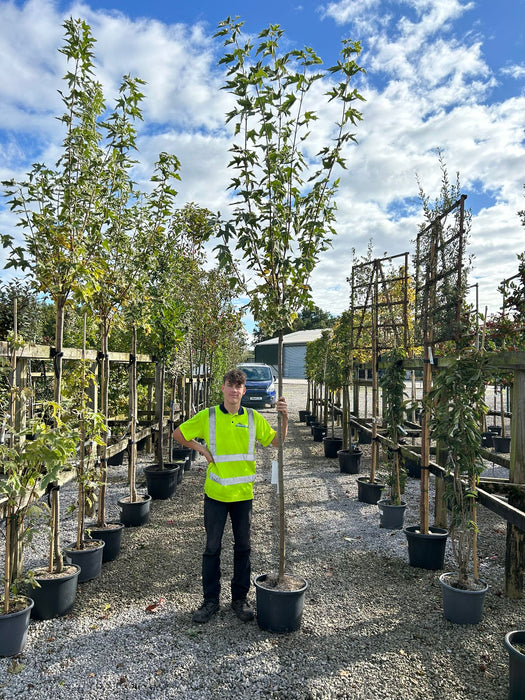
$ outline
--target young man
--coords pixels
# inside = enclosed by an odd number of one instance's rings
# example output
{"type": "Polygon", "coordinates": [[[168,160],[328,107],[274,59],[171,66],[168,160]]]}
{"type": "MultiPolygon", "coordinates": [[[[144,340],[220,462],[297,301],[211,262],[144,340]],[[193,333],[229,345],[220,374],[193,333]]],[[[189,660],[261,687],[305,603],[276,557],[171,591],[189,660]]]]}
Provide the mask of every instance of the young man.
{"type": "MultiPolygon", "coordinates": [[[[175,429],[173,436],[181,444],[196,450],[206,458],[208,465],[204,489],[204,521],[206,533],[206,545],[202,562],[203,603],[193,616],[193,622],[206,623],[219,609],[220,585],[220,561],[222,538],[228,513],[231,521],[234,540],[234,569],[231,585],[232,608],[240,619],[245,622],[254,619],[254,613],[247,600],[251,579],[250,554],[251,550],[250,537],[253,491],[256,470],[255,453],[255,440],[264,446],[278,447],[278,436],[263,416],[253,409],[241,407],[241,400],[246,390],[246,376],[241,370],[235,369],[225,373],[221,389],[224,399],[220,405],[201,411],[175,429]],[[206,445],[196,442],[196,438],[204,439],[206,445]]],[[[286,400],[282,396],[275,405],[282,418],[282,440],[286,438],[288,419],[286,400]]]]}

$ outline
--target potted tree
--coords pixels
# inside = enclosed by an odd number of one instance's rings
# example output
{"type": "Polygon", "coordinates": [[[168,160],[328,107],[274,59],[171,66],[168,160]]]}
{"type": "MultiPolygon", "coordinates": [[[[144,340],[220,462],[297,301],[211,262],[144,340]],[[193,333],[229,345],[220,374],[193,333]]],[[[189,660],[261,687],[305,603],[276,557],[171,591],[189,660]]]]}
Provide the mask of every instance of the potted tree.
{"type": "Polygon", "coordinates": [[[3,502],[6,514],[4,589],[0,612],[0,656],[9,656],[19,653],[25,644],[29,619],[36,604],[35,617],[50,617],[66,612],[74,602],[79,567],[75,566],[59,572],[50,567],[21,574],[24,541],[29,540],[34,527],[32,515],[44,508],[44,504],[38,500],[50,485],[57,481],[60,472],[75,453],[77,442],[69,427],[61,421],[58,406],[52,402],[43,407],[54,417],[54,425],[50,426],[43,418],[31,420],[28,427],[19,433],[11,432],[9,444],[0,444],[0,457],[4,470],[4,478],[0,480],[0,498],[3,502]],[[58,588],[57,596],[53,591],[51,603],[47,601],[48,594],[47,583],[54,580],[54,589],[58,588]],[[34,588],[30,598],[19,593],[22,581],[25,594],[30,593],[29,583],[34,588]]]}
{"type": "Polygon", "coordinates": [[[432,389],[425,399],[428,410],[432,410],[430,429],[432,438],[447,445],[447,476],[446,495],[449,517],[449,535],[457,570],[440,575],[445,618],[460,624],[476,624],[482,617],[484,597],[488,587],[479,575],[476,516],[477,486],[480,474],[484,468],[481,456],[481,433],[484,416],[488,410],[485,400],[485,382],[491,370],[487,354],[482,350],[464,348],[454,357],[440,364],[432,389]]]}
{"type": "Polygon", "coordinates": [[[69,405],[70,421],[78,426],[80,440],[78,461],[76,468],[76,480],[78,487],[78,495],[76,507],[77,513],[77,534],[75,542],[65,546],[65,552],[68,562],[79,565],[81,570],[78,581],[83,582],[96,578],[100,575],[105,545],[105,540],[101,540],[85,537],[85,510],[88,494],[94,493],[97,483],[97,471],[95,465],[95,445],[103,445],[102,435],[107,433],[104,417],[88,408],[86,390],[89,384],[94,381],[94,376],[86,371],[86,314],[84,314],[82,351],[82,358],[79,370],[80,377],[73,376],[73,390],[69,405]]]}
{"type": "Polygon", "coordinates": [[[129,397],[130,431],[128,473],[129,495],[118,500],[118,504],[121,510],[120,521],[126,527],[145,525],[148,521],[150,512],[151,496],[147,494],[141,495],[137,493],[136,482],[137,444],[136,440],[138,407],[137,392],[137,364],[136,359],[137,337],[136,327],[133,325],[130,371],[130,393],[129,397]]]}
{"type": "Polygon", "coordinates": [[[342,372],[342,349],[338,343],[336,337],[332,334],[325,331],[322,335],[327,334],[326,351],[325,375],[324,379],[329,398],[330,416],[330,433],[323,438],[324,453],[326,458],[337,458],[339,450],[343,447],[343,437],[335,434],[335,398],[336,392],[340,391],[343,383],[342,372]]]}
{"type": "Polygon", "coordinates": [[[384,399],[386,427],[386,437],[391,441],[387,451],[388,473],[387,481],[388,489],[388,496],[379,500],[378,505],[380,513],[380,526],[389,529],[402,529],[406,504],[401,498],[406,475],[401,465],[400,454],[399,436],[404,420],[405,399],[404,395],[405,383],[405,369],[403,363],[405,356],[403,349],[395,347],[386,356],[386,366],[380,379],[384,399]]]}
{"type": "Polygon", "coordinates": [[[50,617],[64,612],[71,607],[75,598],[79,567],[73,566],[65,570],[60,556],[54,568],[54,547],[59,538],[57,532],[59,521],[54,510],[50,532],[50,561],[49,568],[23,574],[23,547],[32,530],[32,520],[27,516],[45,507],[37,499],[52,486],[56,488],[57,477],[75,451],[76,436],[62,419],[60,407],[54,401],[43,405],[41,416],[30,421],[28,427],[24,427],[26,420],[26,393],[23,387],[16,384],[18,355],[23,347],[23,340],[18,337],[17,303],[15,298],[13,333],[11,339],[11,372],[8,380],[10,405],[6,407],[4,422],[10,424],[10,434],[8,442],[0,445],[0,452],[5,479],[0,480],[0,500],[4,495],[6,516],[6,547],[3,604],[4,619],[8,627],[0,636],[6,643],[4,655],[19,653],[13,648],[24,646],[29,615],[36,617],[50,617]],[[11,605],[11,591],[15,592],[17,588],[16,581],[26,579],[31,583],[34,591],[28,605],[24,605],[23,598],[15,599],[11,605]],[[12,619],[11,612],[17,613],[12,619]]]}
{"type": "MultiPolygon", "coordinates": [[[[343,146],[355,138],[349,128],[362,117],[351,103],[362,98],[350,83],[362,70],[355,61],[362,47],[356,42],[344,41],[340,61],[327,71],[320,71],[321,60],[310,47],[279,54],[279,42],[285,32],[276,24],[260,32],[257,45],[241,40],[242,22],[229,18],[220,23],[216,36],[223,37],[228,50],[220,62],[228,67],[228,79],[225,86],[235,97],[236,103],[226,119],[234,123],[236,139],[233,145],[230,165],[235,172],[230,185],[236,196],[232,219],[224,225],[222,232],[223,244],[218,247],[220,264],[233,271],[232,278],[240,283],[245,292],[255,319],[263,330],[278,333],[278,395],[282,396],[283,380],[282,353],[283,333],[299,310],[310,303],[308,280],[321,252],[328,248],[334,230],[336,181],[332,176],[335,166],[344,165],[343,146]],[[322,148],[314,159],[306,149],[311,127],[318,115],[309,109],[308,94],[322,78],[328,81],[327,101],[340,109],[331,145],[322,148]],[[245,281],[233,262],[235,256],[241,258],[253,279],[245,281]]],[[[285,573],[284,451],[281,439],[278,454],[279,572],[262,574],[255,578],[258,623],[261,628],[279,632],[294,631],[300,626],[306,581],[303,577],[285,573]]],[[[282,435],[280,414],[277,434],[282,435]]]]}

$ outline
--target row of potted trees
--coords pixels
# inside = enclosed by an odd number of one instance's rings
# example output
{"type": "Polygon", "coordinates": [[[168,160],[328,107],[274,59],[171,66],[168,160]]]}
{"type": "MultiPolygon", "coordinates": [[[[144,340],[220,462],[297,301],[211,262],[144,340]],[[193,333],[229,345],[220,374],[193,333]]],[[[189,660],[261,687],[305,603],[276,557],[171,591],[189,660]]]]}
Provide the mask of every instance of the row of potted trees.
{"type": "Polygon", "coordinates": [[[0,458],[4,467],[4,478],[0,479],[0,497],[4,505],[6,526],[4,576],[4,589],[0,610],[0,656],[14,656],[25,647],[30,616],[39,620],[66,615],[75,602],[78,583],[92,580],[100,575],[102,563],[116,558],[120,551],[122,529],[126,526],[139,526],[148,522],[151,499],[166,499],[175,495],[177,485],[182,479],[182,472],[190,467],[191,450],[174,448],[174,463],[165,463],[161,479],[150,479],[151,470],[144,468],[148,492],[132,501],[128,498],[118,500],[121,511],[120,522],[101,529],[85,523],[86,485],[96,486],[96,471],[83,454],[83,441],[89,444],[102,429],[98,416],[93,417],[90,432],[66,419],[55,403],[45,405],[45,418],[35,419],[20,433],[9,432],[8,443],[0,444],[0,458]],[[78,495],[75,507],[77,511],[77,540],[61,548],[59,515],[48,506],[45,497],[60,488],[60,478],[68,462],[75,464],[78,495]],[[23,569],[23,546],[30,542],[46,515],[48,519],[49,553],[47,564],[29,571],[23,569]]]}
{"type": "MultiPolygon", "coordinates": [[[[479,476],[484,467],[481,456],[481,427],[486,414],[485,391],[486,382],[494,370],[490,365],[487,353],[466,347],[454,357],[441,363],[431,390],[424,400],[424,409],[430,417],[429,427],[433,438],[447,449],[445,496],[449,515],[449,531],[433,527],[425,534],[418,525],[406,528],[410,564],[436,570],[443,569],[446,541],[449,536],[457,571],[441,575],[445,616],[457,622],[473,624],[481,619],[483,598],[488,586],[480,579],[477,554],[476,491],[479,476]],[[466,592],[468,600],[477,599],[477,604],[471,612],[463,601],[455,604],[456,593],[466,592]]],[[[395,348],[385,357],[386,363],[381,379],[386,412],[383,436],[388,439],[387,457],[385,466],[386,483],[364,476],[358,478],[358,497],[361,501],[379,504],[381,527],[399,529],[403,527],[403,514],[407,504],[402,501],[403,483],[406,474],[402,468],[399,437],[402,431],[408,404],[404,394],[405,379],[404,352],[395,348]],[[381,494],[387,488],[387,496],[381,499],[381,494]]],[[[348,473],[357,473],[362,452],[356,444],[338,453],[341,471],[348,473]]],[[[303,411],[301,418],[308,420],[309,413],[303,411]]]]}

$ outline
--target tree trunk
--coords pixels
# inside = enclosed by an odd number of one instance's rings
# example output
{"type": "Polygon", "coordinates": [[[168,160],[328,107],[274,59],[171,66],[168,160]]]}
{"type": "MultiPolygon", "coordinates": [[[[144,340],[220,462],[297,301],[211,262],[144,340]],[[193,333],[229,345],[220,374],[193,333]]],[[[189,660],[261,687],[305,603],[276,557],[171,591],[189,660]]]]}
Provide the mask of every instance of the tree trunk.
{"type": "MultiPolygon", "coordinates": [[[[100,354],[101,358],[101,372],[100,376],[101,388],[101,396],[100,398],[101,410],[106,426],[109,418],[109,366],[108,343],[108,324],[106,318],[101,323],[101,350],[100,354]]],[[[100,482],[99,489],[98,511],[97,524],[98,527],[105,527],[106,523],[105,518],[107,486],[107,470],[106,443],[108,439],[108,434],[106,430],[101,436],[104,444],[98,448],[98,453],[100,461],[100,467],[99,478],[100,482]]]]}
{"type": "Polygon", "coordinates": [[[64,329],[66,296],[59,296],[55,301],[56,310],[55,325],[55,354],[53,359],[54,365],[54,400],[56,404],[61,404],[61,384],[63,364],[63,341],[64,329]]]}
{"type": "MultiPolygon", "coordinates": [[[[284,455],[282,437],[282,418],[279,411],[277,415],[278,421],[278,502],[279,524],[279,582],[284,581],[286,553],[285,522],[284,478],[284,455]]],[[[283,395],[283,333],[281,329],[278,338],[278,398],[283,395]]]]}
{"type": "Polygon", "coordinates": [[[129,405],[130,435],[128,459],[128,478],[130,490],[130,502],[137,502],[136,483],[136,473],[137,451],[136,439],[137,425],[137,376],[136,353],[136,328],[134,325],[132,336],[132,348],[129,371],[129,405]]]}

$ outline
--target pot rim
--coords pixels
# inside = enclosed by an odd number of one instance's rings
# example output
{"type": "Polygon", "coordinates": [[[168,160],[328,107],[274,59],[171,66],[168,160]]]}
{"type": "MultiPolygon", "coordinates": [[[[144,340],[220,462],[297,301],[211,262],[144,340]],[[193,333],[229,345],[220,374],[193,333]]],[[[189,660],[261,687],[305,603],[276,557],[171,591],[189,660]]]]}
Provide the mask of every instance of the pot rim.
{"type": "Polygon", "coordinates": [[[525,630],[511,630],[506,634],[504,639],[504,643],[506,647],[509,652],[514,654],[521,658],[525,659],[525,654],[520,651],[516,648],[515,644],[525,644],[525,630]],[[518,637],[515,640],[514,637],[518,637]]]}
{"type": "Polygon", "coordinates": [[[388,506],[392,508],[406,508],[407,506],[407,502],[403,502],[402,500],[400,504],[393,504],[389,502],[389,499],[380,499],[377,503],[378,506],[388,506]]]}
{"type": "Polygon", "coordinates": [[[138,496],[139,500],[132,502],[129,500],[130,496],[126,496],[118,500],[119,507],[121,504],[126,505],[144,505],[144,503],[152,500],[152,497],[148,494],[141,494],[138,496]]]}
{"type": "Polygon", "coordinates": [[[261,589],[265,591],[269,591],[273,595],[279,595],[284,596],[291,595],[295,595],[299,593],[303,593],[310,586],[307,580],[304,576],[293,574],[294,577],[303,580],[304,584],[300,589],[290,590],[279,590],[262,586],[258,581],[266,577],[270,574],[268,573],[262,573],[264,574],[259,574],[254,577],[253,583],[256,588],[261,589]]]}
{"type": "Polygon", "coordinates": [[[416,537],[427,538],[435,538],[448,537],[449,533],[447,529],[434,526],[429,526],[429,533],[416,532],[420,527],[419,523],[418,525],[406,526],[404,529],[405,534],[412,535],[416,537]]]}
{"type": "Polygon", "coordinates": [[[484,593],[489,589],[489,585],[484,579],[479,579],[479,583],[485,587],[477,590],[467,590],[459,589],[451,585],[446,582],[445,577],[450,576],[457,577],[457,572],[451,571],[453,572],[449,572],[445,572],[439,575],[439,580],[441,585],[449,589],[463,593],[468,594],[474,595],[484,593]]]}
{"type": "Polygon", "coordinates": [[[357,478],[357,481],[373,486],[377,486],[382,488],[386,488],[386,483],[378,481],[370,482],[369,477],[367,476],[361,476],[357,478]]]}
{"type": "Polygon", "coordinates": [[[68,567],[75,567],[76,571],[72,573],[64,574],[60,573],[55,573],[53,578],[49,578],[42,576],[35,572],[41,570],[47,567],[37,567],[34,569],[32,569],[33,577],[35,580],[44,581],[50,581],[59,579],[62,580],[67,580],[76,576],[80,573],[81,568],[78,564],[68,563],[67,564],[68,567]]]}
{"type": "Polygon", "coordinates": [[[90,544],[94,543],[98,543],[100,547],[90,547],[83,549],[76,549],[76,542],[71,543],[67,545],[62,550],[66,552],[73,551],[77,553],[82,553],[92,551],[97,551],[104,548],[106,544],[104,540],[101,540],[94,538],[90,539],[82,540],[90,543],[90,544]]]}

